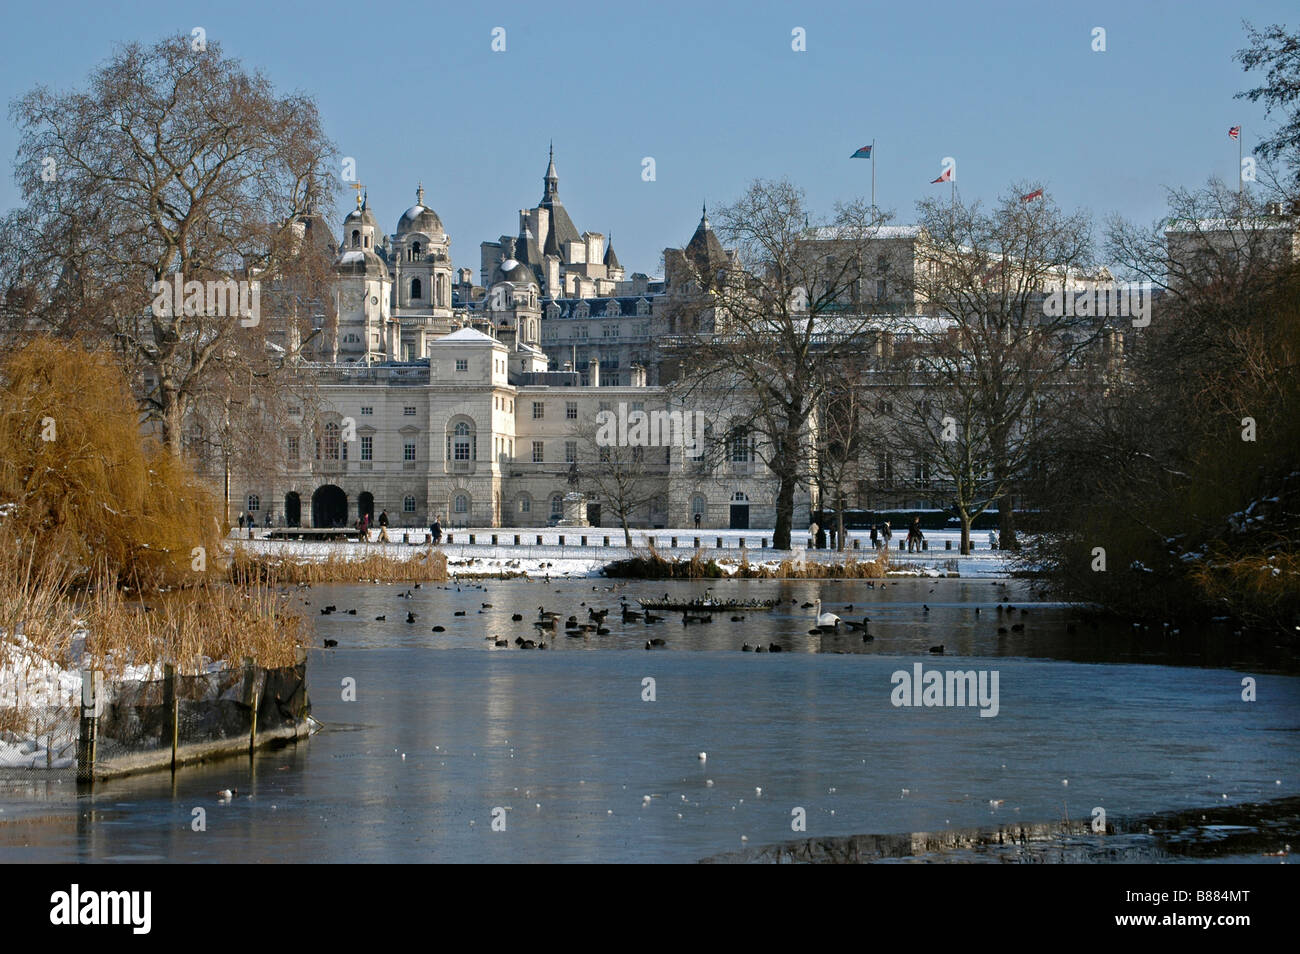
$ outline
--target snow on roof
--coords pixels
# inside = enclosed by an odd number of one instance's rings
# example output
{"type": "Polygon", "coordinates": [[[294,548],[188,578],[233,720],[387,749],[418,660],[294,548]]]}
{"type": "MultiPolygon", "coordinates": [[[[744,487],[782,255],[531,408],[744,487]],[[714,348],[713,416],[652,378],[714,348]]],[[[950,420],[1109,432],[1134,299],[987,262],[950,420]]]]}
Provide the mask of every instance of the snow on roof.
{"type": "Polygon", "coordinates": [[[815,240],[856,239],[914,239],[922,236],[922,227],[917,225],[882,225],[874,228],[864,228],[860,230],[851,230],[836,226],[826,226],[814,228],[810,230],[815,240]]]}
{"type": "Polygon", "coordinates": [[[475,329],[466,327],[445,336],[434,342],[435,345],[452,344],[487,344],[504,347],[498,340],[475,329]]]}
{"type": "Polygon", "coordinates": [[[1272,216],[1239,219],[1211,218],[1196,220],[1183,218],[1171,220],[1166,227],[1165,233],[1174,233],[1218,232],[1244,230],[1294,230],[1298,227],[1295,222],[1283,217],[1272,216]]]}
{"type": "Polygon", "coordinates": [[[426,208],[422,205],[417,204],[404,212],[402,218],[407,219],[414,219],[424,212],[426,208]]]}
{"type": "Polygon", "coordinates": [[[343,253],[340,258],[340,262],[345,264],[365,261],[365,254],[363,250],[350,250],[343,253]]]}

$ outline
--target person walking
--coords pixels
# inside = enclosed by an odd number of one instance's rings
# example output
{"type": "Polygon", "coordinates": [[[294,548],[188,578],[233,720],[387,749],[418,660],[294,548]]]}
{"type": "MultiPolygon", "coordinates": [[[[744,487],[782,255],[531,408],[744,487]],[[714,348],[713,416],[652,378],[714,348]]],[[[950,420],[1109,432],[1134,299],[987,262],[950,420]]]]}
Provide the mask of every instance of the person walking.
{"type": "Polygon", "coordinates": [[[892,529],[889,521],[886,521],[883,526],[882,537],[883,545],[885,550],[889,550],[892,539],[892,529]]]}
{"type": "Polygon", "coordinates": [[[388,532],[389,520],[386,510],[382,510],[378,521],[380,529],[379,542],[391,542],[388,532]]]}
{"type": "Polygon", "coordinates": [[[880,540],[878,527],[874,522],[870,528],[870,537],[871,545],[873,550],[880,550],[880,540]]]}
{"type": "Polygon", "coordinates": [[[238,515],[238,526],[240,531],[244,530],[245,520],[245,514],[242,510],[238,515]]]}
{"type": "Polygon", "coordinates": [[[696,512],[694,515],[694,525],[696,530],[700,529],[702,517],[702,513],[696,512]]]}
{"type": "Polygon", "coordinates": [[[909,553],[914,552],[919,552],[921,548],[921,530],[919,524],[919,517],[914,517],[908,531],[907,540],[907,549],[909,553]]]}
{"type": "Polygon", "coordinates": [[[430,527],[430,546],[435,546],[439,544],[443,533],[440,521],[440,516],[436,515],[430,527]]]}

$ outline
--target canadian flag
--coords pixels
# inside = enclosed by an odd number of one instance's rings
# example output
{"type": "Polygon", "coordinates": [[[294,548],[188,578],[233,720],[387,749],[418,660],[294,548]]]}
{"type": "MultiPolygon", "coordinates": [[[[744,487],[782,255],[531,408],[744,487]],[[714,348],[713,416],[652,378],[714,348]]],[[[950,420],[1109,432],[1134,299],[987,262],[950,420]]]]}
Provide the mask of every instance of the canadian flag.
{"type": "Polygon", "coordinates": [[[950,165],[944,169],[940,176],[930,183],[933,184],[951,181],[952,177],[953,167],[950,165]]]}

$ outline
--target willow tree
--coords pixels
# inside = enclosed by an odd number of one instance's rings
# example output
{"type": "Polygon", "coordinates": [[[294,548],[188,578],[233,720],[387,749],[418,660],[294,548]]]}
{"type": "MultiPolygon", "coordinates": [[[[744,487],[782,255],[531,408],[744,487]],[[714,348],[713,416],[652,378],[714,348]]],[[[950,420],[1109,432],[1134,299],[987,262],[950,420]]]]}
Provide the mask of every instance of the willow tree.
{"type": "Polygon", "coordinates": [[[328,272],[303,252],[304,222],[327,209],[334,188],[329,171],[333,148],[323,132],[315,103],[306,94],[279,94],[266,77],[223,55],[219,44],[182,34],[148,45],[128,43],[91,74],[85,88],[63,93],[38,86],[10,106],[20,134],[16,174],[26,205],[18,217],[26,226],[22,247],[4,254],[6,302],[21,301],[22,330],[47,329],[113,343],[136,381],[143,410],[173,456],[181,452],[188,415],[201,394],[229,372],[215,367],[246,355],[250,366],[264,366],[269,343],[292,353],[322,291],[328,272]],[[159,287],[184,289],[184,300],[159,304],[159,287]],[[235,288],[245,307],[230,307],[235,288]],[[193,299],[191,287],[207,289],[193,299]]]}
{"type": "Polygon", "coordinates": [[[690,244],[665,267],[686,277],[687,292],[674,305],[676,325],[693,331],[677,343],[688,404],[725,409],[727,430],[735,447],[747,446],[772,473],[778,483],[773,547],[790,549],[796,490],[810,483],[816,439],[809,422],[829,383],[821,366],[867,348],[874,333],[869,308],[859,298],[874,240],[884,216],[862,200],[837,204],[830,216],[815,222],[802,190],[788,181],[755,180],[736,202],[715,212],[720,228],[715,236],[706,214],[690,244]]]}

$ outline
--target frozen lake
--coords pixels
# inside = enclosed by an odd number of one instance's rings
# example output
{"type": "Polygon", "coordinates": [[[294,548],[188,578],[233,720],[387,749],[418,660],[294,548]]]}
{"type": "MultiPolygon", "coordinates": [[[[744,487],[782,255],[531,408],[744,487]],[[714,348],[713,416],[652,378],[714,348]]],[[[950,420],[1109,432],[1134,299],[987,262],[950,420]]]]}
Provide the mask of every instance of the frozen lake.
{"type": "MultiPolygon", "coordinates": [[[[1300,795],[1300,681],[1272,671],[1275,660],[1241,655],[1212,634],[1169,642],[1078,625],[1067,637],[1067,608],[1033,601],[1027,584],[953,580],[901,581],[873,591],[860,582],[736,582],[714,591],[786,600],[780,611],[683,627],[678,615],[656,625],[618,622],[618,596],[700,593],[703,585],[639,580],[611,593],[608,581],[572,580],[546,584],[515,581],[412,590],[394,586],[332,586],[304,592],[305,612],[333,602],[341,612],[318,620],[319,636],[339,639],[339,649],[314,652],[310,672],[314,713],[327,727],[302,746],[243,760],[106,783],[78,798],[71,783],[0,783],[0,861],[691,861],[798,839],[943,832],[1085,821],[1101,806],[1112,823],[1157,813],[1267,802],[1300,795]],[[998,715],[982,718],[977,707],[900,707],[890,704],[895,672],[928,669],[998,672],[998,715]],[[582,616],[590,603],[611,607],[609,636],[569,639],[559,633],[548,652],[494,648],[484,635],[535,638],[537,606],[582,616]],[[827,610],[858,620],[869,614],[874,638],[807,635],[811,612],[799,604],[820,594],[827,610]],[[1013,615],[1025,630],[998,634],[1007,600],[1030,613],[1013,615]],[[739,653],[745,643],[783,643],[782,654],[739,653]],[[1258,702],[1242,702],[1242,678],[1256,678],[1258,702]],[[195,807],[206,812],[206,832],[190,830],[195,807]],[[667,640],[663,649],[643,650],[651,635],[667,640]],[[346,680],[355,680],[355,701],[344,701],[346,680]],[[806,831],[791,828],[798,808],[806,819],[806,831]],[[239,789],[229,804],[216,797],[223,788],[239,789]],[[941,642],[945,656],[925,652],[941,642]]],[[[1264,809],[1256,820],[1287,841],[1295,836],[1264,809]]]]}

